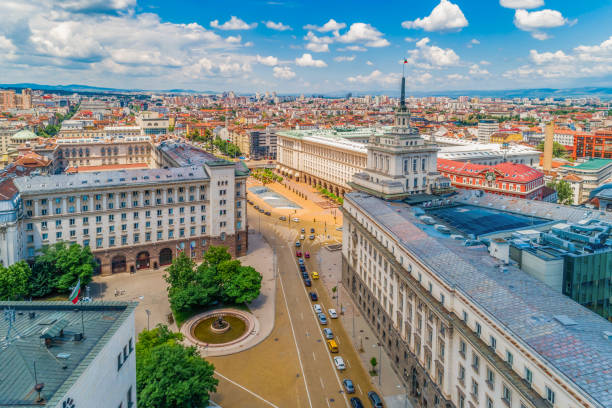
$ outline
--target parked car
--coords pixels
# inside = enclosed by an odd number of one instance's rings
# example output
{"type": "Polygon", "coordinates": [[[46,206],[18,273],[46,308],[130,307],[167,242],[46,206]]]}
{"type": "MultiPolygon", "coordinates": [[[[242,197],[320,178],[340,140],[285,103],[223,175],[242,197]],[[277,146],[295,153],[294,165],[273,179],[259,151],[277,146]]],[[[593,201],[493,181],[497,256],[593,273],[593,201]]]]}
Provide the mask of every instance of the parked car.
{"type": "Polygon", "coordinates": [[[355,392],[355,390],[354,385],[350,379],[344,379],[342,382],[343,385],[346,391],[346,392],[350,394],[355,392]]]}
{"type": "Polygon", "coordinates": [[[322,308],[320,304],[314,304],[313,307],[314,311],[318,314],[322,313],[322,308]]]}
{"type": "Polygon", "coordinates": [[[315,235],[310,235],[309,238],[310,240],[314,240],[315,239],[315,235]]]}
{"type": "Polygon", "coordinates": [[[310,253],[306,251],[304,254],[305,258],[310,258],[310,253]]]}
{"type": "Polygon", "coordinates": [[[369,397],[371,403],[374,408],[383,408],[383,404],[382,400],[375,391],[371,391],[369,392],[368,393],[368,399],[369,397]]]}
{"type": "Polygon", "coordinates": [[[295,245],[296,247],[300,247],[301,245],[302,244],[298,241],[296,241],[295,245]]]}
{"type": "Polygon", "coordinates": [[[335,356],[333,359],[334,361],[334,363],[337,369],[341,371],[346,369],[346,367],[343,358],[339,356],[335,356]]]}
{"type": "Polygon", "coordinates": [[[320,323],[324,325],[327,324],[327,319],[325,315],[326,314],[320,313],[317,316],[320,323]]]}
{"type": "Polygon", "coordinates": [[[300,240],[304,240],[305,239],[305,235],[303,234],[300,235],[300,240]]]}
{"type": "Polygon", "coordinates": [[[256,205],[253,207],[257,210],[259,210],[259,206],[257,205],[256,205]]]}
{"type": "Polygon", "coordinates": [[[315,229],[314,228],[310,228],[310,233],[313,234],[315,233],[315,229]]]}
{"type": "Polygon", "coordinates": [[[299,218],[295,217],[297,218],[293,218],[292,221],[296,223],[299,223],[300,219],[299,221],[299,218]]]}
{"type": "Polygon", "coordinates": [[[318,300],[318,296],[316,292],[310,292],[309,294],[311,301],[316,301],[318,300]]]}
{"type": "Polygon", "coordinates": [[[302,258],[298,258],[298,261],[299,265],[304,265],[304,259],[302,258]]]}
{"type": "Polygon", "coordinates": [[[271,212],[270,211],[266,211],[265,214],[267,216],[271,216],[271,212]]]}
{"type": "Polygon", "coordinates": [[[304,273],[306,272],[306,267],[303,265],[299,265],[300,271],[304,273]]]}
{"type": "Polygon", "coordinates": [[[328,312],[331,318],[335,319],[339,317],[338,316],[337,313],[335,309],[329,309],[328,312]]]}
{"type": "Polygon", "coordinates": [[[302,278],[305,280],[309,279],[309,276],[307,272],[303,271],[302,274],[302,278]]]}
{"type": "Polygon", "coordinates": [[[258,210],[260,213],[264,213],[266,211],[262,208],[258,208],[260,209],[258,210]]]}
{"type": "Polygon", "coordinates": [[[285,221],[288,219],[284,216],[280,216],[279,218],[280,219],[278,220],[285,221]]]}
{"type": "Polygon", "coordinates": [[[296,257],[300,257],[302,256],[302,252],[298,250],[296,252],[296,257]]]}
{"type": "Polygon", "coordinates": [[[312,283],[310,279],[306,279],[305,278],[304,283],[306,287],[311,287],[312,285],[312,283]]]}
{"type": "Polygon", "coordinates": [[[324,335],[326,339],[333,339],[334,337],[332,330],[328,328],[324,328],[323,331],[324,335]]]}
{"type": "Polygon", "coordinates": [[[301,233],[304,234],[305,232],[305,228],[301,228],[301,233]]]}
{"type": "Polygon", "coordinates": [[[358,397],[352,397],[350,400],[351,408],[364,408],[364,406],[361,401],[358,397]]]}

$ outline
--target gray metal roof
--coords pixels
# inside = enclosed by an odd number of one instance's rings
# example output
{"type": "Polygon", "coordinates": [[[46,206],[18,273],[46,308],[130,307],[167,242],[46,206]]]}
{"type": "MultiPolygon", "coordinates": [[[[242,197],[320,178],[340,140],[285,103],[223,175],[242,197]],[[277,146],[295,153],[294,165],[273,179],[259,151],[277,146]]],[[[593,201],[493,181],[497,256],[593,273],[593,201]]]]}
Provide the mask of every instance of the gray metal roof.
{"type": "MultiPolygon", "coordinates": [[[[403,203],[391,203],[363,193],[354,192],[346,195],[345,199],[353,202],[393,236],[412,254],[440,278],[478,304],[513,335],[537,353],[553,368],[574,383],[604,407],[612,407],[612,341],[604,337],[604,332],[612,332],[612,323],[525,273],[511,266],[502,271],[494,258],[490,256],[484,246],[467,247],[452,238],[444,238],[424,224],[414,215],[411,207],[403,203]],[[555,316],[564,315],[578,324],[565,326],[555,316]]],[[[517,200],[518,204],[512,207],[513,211],[528,213],[534,208],[537,215],[549,215],[560,220],[565,213],[570,218],[578,217],[577,211],[584,214],[584,210],[572,209],[562,206],[561,212],[553,205],[517,200]],[[544,204],[544,209],[538,209],[539,204],[544,204]]],[[[479,197],[479,203],[495,201],[496,197],[479,197]]]]}
{"type": "Polygon", "coordinates": [[[54,406],[63,395],[70,388],[134,309],[136,304],[124,302],[93,302],[76,306],[69,302],[0,302],[0,310],[9,307],[16,309],[14,328],[7,342],[8,323],[4,318],[0,323],[0,407],[27,407],[54,406]],[[50,327],[53,332],[58,325],[63,326],[63,338],[51,338],[51,344],[48,348],[41,337],[42,332],[50,327]],[[45,383],[41,394],[47,403],[42,404],[34,403],[37,396],[35,391],[34,362],[36,362],[36,375],[38,383],[45,383]],[[83,319],[86,337],[81,341],[73,341],[73,335],[82,332],[81,316],[83,319]],[[35,312],[35,317],[30,319],[29,312],[35,312]],[[82,315],[80,310],[81,306],[84,310],[82,315]]]}
{"type": "Polygon", "coordinates": [[[40,193],[47,193],[55,191],[78,190],[86,190],[110,187],[124,187],[149,185],[154,186],[163,183],[208,180],[209,177],[203,166],[192,166],[163,169],[144,169],[109,171],[85,173],[16,177],[14,183],[20,192],[33,194],[40,193]]]}

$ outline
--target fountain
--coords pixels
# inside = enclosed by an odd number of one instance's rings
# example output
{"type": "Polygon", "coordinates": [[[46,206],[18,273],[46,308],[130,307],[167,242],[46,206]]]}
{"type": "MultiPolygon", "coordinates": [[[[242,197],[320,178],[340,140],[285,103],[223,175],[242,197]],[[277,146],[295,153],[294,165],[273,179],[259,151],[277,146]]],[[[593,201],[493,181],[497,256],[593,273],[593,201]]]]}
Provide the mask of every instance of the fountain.
{"type": "Polygon", "coordinates": [[[211,330],[213,333],[220,334],[224,333],[230,330],[232,328],[231,327],[230,323],[226,321],[223,317],[223,315],[219,315],[212,323],[211,326],[211,330]]]}

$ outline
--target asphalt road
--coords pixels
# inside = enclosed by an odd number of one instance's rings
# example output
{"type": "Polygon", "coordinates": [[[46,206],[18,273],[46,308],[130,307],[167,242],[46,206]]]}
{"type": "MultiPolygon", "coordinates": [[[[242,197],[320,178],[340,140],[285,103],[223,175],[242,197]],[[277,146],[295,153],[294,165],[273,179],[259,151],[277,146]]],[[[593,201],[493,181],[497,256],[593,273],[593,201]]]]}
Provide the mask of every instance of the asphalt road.
{"type": "Polygon", "coordinates": [[[338,319],[331,319],[327,310],[337,307],[320,280],[313,280],[312,288],[306,288],[298,267],[295,243],[301,233],[300,229],[305,228],[306,239],[301,241],[300,251],[310,251],[310,258],[305,260],[306,268],[309,275],[316,270],[317,251],[327,251],[323,246],[323,231],[318,231],[314,223],[305,222],[295,223],[279,222],[278,217],[279,211],[270,216],[254,215],[251,208],[250,213],[257,217],[257,223],[250,217],[250,225],[259,228],[270,244],[276,250],[279,273],[279,284],[289,315],[289,325],[286,329],[292,331],[310,407],[349,407],[349,399],[354,396],[360,397],[365,407],[369,405],[366,393],[372,389],[371,378],[363,367],[347,332],[338,319]],[[322,331],[323,327],[329,327],[333,332],[339,347],[339,353],[329,353],[322,331]],[[327,325],[320,325],[313,308],[314,303],[320,304],[329,320],[327,325]],[[340,382],[345,378],[351,379],[355,386],[355,394],[346,394],[340,382]],[[344,359],[346,369],[342,371],[336,369],[332,359],[337,354],[344,359]],[[313,241],[308,239],[311,227],[315,227],[317,238],[313,241]],[[317,302],[312,302],[309,297],[310,290],[316,292],[319,298],[317,302]]]}

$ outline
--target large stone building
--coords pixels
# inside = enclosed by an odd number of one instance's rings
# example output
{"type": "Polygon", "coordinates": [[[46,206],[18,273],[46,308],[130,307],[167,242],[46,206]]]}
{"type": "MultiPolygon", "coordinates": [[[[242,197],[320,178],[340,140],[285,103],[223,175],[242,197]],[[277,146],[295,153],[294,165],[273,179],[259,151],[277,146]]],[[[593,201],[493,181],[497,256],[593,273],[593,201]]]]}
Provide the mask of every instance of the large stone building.
{"type": "Polygon", "coordinates": [[[134,314],[136,303],[116,302],[103,302],[80,303],[76,306],[70,302],[0,302],[0,306],[5,314],[0,323],[0,370],[2,377],[0,384],[0,407],[25,407],[68,408],[83,407],[94,408],[121,407],[136,408],[136,372],[134,314]]]}
{"type": "Polygon", "coordinates": [[[240,256],[247,252],[247,228],[245,198],[245,187],[248,171],[241,163],[235,164],[207,155],[201,163],[162,169],[123,170],[42,176],[20,177],[7,180],[0,186],[0,206],[5,212],[0,239],[0,260],[5,266],[22,259],[32,259],[40,247],[62,241],[90,246],[103,274],[130,271],[169,264],[178,253],[183,251],[198,260],[210,245],[226,245],[233,255],[240,256]]]}
{"type": "Polygon", "coordinates": [[[18,94],[13,90],[0,90],[0,110],[5,111],[16,109],[20,109],[27,110],[32,108],[32,93],[31,89],[27,88],[28,89],[22,89],[20,94],[18,94]]]}
{"type": "MultiPolygon", "coordinates": [[[[343,252],[342,281],[363,314],[418,407],[497,408],[612,407],[612,375],[612,324],[526,273],[491,256],[482,241],[471,238],[484,232],[524,227],[566,217],[577,219],[584,216],[584,211],[530,200],[517,200],[523,208],[512,214],[506,210],[507,203],[497,208],[479,204],[486,193],[466,191],[458,195],[465,200],[436,196],[421,196],[421,206],[414,206],[414,198],[386,200],[385,182],[360,189],[362,176],[354,178],[357,191],[345,194],[343,208],[343,252]],[[545,219],[533,215],[538,204],[544,204],[545,219]]],[[[381,170],[369,166],[365,172],[370,179],[377,177],[381,170]]],[[[395,145],[401,142],[403,132],[395,132],[390,142],[395,145]]],[[[412,176],[407,174],[403,184],[411,182],[412,176]]],[[[511,198],[495,195],[503,203],[511,198]]],[[[419,154],[420,144],[416,144],[414,154],[419,154]]]]}

